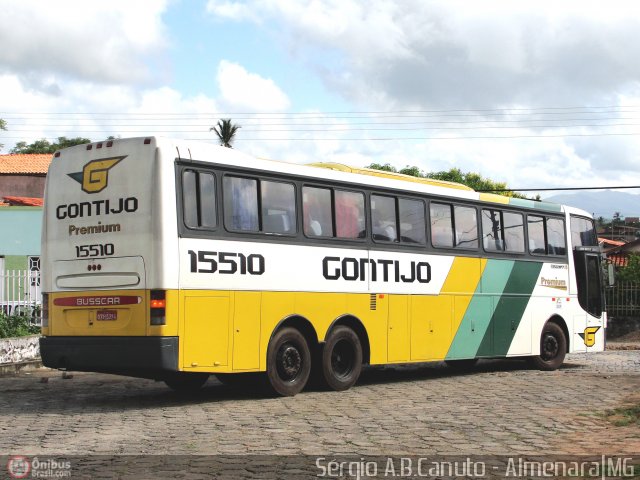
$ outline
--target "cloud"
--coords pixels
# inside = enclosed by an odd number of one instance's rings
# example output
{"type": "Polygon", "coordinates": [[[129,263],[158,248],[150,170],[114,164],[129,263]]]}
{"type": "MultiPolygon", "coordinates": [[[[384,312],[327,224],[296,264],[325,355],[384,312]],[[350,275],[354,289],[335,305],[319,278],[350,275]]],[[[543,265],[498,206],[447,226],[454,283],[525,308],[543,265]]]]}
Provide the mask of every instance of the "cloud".
{"type": "Polygon", "coordinates": [[[478,108],[524,104],[532,106],[600,104],[604,101],[613,101],[620,92],[640,92],[640,44],[634,40],[640,27],[640,10],[630,2],[613,1],[605,3],[570,0],[561,3],[545,0],[537,2],[442,0],[369,1],[361,0],[320,0],[309,3],[267,0],[257,0],[252,2],[223,2],[225,8],[210,9],[210,13],[220,15],[226,12],[252,11],[252,16],[226,13],[229,19],[255,21],[259,17],[263,26],[280,32],[288,44],[335,51],[340,63],[331,56],[306,57],[305,62],[323,76],[326,86],[360,105],[371,105],[372,99],[385,108],[415,107],[478,108]]]}
{"type": "Polygon", "coordinates": [[[217,81],[222,96],[221,101],[227,105],[229,109],[247,109],[252,112],[257,111],[283,111],[290,107],[290,102],[286,94],[270,79],[264,78],[257,74],[248,72],[245,68],[238,64],[224,60],[219,63],[217,75],[217,81]]]}
{"type": "Polygon", "coordinates": [[[248,4],[224,0],[208,0],[206,7],[206,11],[214,16],[219,18],[239,21],[242,20],[247,20],[259,22],[259,18],[254,14],[255,10],[248,4]]]}
{"type": "MultiPolygon", "coordinates": [[[[27,84],[29,79],[44,74],[53,75],[60,81],[67,79],[79,79],[100,83],[129,83],[150,80],[149,64],[153,61],[156,54],[166,46],[165,34],[161,16],[166,8],[167,0],[111,0],[107,2],[88,2],[81,0],[58,0],[54,2],[44,2],[37,0],[0,0],[0,46],[0,72],[12,72],[24,77],[27,84]]],[[[39,88],[38,84],[31,84],[32,88],[39,88]]]]}

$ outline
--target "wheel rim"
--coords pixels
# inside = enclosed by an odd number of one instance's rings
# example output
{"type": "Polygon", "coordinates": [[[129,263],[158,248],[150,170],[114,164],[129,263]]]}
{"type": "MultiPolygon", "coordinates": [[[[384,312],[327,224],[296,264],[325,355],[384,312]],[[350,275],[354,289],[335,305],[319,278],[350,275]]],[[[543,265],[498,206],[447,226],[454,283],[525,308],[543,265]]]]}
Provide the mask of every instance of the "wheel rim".
{"type": "Polygon", "coordinates": [[[352,372],[355,362],[355,352],[350,342],[346,340],[339,340],[331,353],[331,363],[332,369],[335,375],[340,378],[343,378],[347,376],[352,372]]]}
{"type": "Polygon", "coordinates": [[[276,361],[278,376],[283,380],[289,382],[294,381],[298,376],[302,370],[303,362],[302,355],[297,346],[291,343],[284,343],[279,349],[276,357],[276,361]]]}
{"type": "Polygon", "coordinates": [[[552,334],[548,333],[544,335],[542,343],[541,354],[542,359],[546,361],[552,360],[558,355],[559,349],[559,343],[557,338],[552,334]]]}

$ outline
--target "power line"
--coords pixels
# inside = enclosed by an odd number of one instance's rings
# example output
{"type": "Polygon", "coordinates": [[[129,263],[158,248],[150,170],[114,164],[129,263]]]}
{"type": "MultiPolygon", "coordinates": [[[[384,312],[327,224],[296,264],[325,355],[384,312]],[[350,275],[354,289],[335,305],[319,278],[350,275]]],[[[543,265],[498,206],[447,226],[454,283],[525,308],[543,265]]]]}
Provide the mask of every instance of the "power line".
{"type": "MultiPolygon", "coordinates": [[[[268,141],[278,141],[282,142],[295,141],[319,141],[349,142],[364,141],[420,141],[441,140],[452,141],[484,139],[527,139],[545,138],[586,137],[629,136],[639,136],[640,132],[631,132],[627,133],[613,132],[603,132],[599,133],[576,133],[528,135],[477,136],[451,136],[445,137],[441,136],[407,137],[373,137],[347,138],[349,137],[337,138],[333,137],[329,138],[308,137],[306,138],[242,138],[243,141],[253,141],[257,142],[268,141]]],[[[69,134],[62,134],[55,136],[42,136],[36,135],[38,139],[51,140],[57,140],[59,137],[76,135],[89,132],[76,132],[69,134]]],[[[139,134],[139,136],[150,135],[154,135],[158,131],[148,130],[143,130],[136,132],[129,132],[139,134]]],[[[216,140],[214,136],[206,138],[189,138],[186,140],[201,141],[209,141],[216,140]]],[[[120,135],[127,132],[115,132],[99,131],[107,136],[114,135],[120,135]]],[[[8,136],[1,136],[2,139],[20,139],[24,140],[24,137],[8,136]]],[[[191,133],[182,131],[172,133],[191,133]]],[[[202,133],[200,132],[190,132],[193,133],[202,133]]]]}

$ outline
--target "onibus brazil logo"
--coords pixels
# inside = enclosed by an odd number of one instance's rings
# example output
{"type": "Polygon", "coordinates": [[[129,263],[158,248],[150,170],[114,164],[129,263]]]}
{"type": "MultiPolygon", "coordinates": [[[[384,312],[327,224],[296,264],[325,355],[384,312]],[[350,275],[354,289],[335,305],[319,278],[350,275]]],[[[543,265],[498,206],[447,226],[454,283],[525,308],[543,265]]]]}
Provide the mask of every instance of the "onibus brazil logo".
{"type": "Polygon", "coordinates": [[[106,188],[108,184],[108,171],[126,157],[124,156],[93,160],[84,165],[82,172],[74,172],[67,175],[82,185],[82,190],[87,193],[91,194],[100,192],[106,188]]]}

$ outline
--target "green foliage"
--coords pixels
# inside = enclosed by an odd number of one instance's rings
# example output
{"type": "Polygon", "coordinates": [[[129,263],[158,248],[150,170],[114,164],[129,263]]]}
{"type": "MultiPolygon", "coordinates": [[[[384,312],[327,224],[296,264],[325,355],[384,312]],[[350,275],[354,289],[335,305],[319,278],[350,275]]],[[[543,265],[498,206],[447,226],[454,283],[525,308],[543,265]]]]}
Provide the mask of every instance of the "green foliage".
{"type": "Polygon", "coordinates": [[[397,173],[397,169],[388,163],[384,164],[385,165],[374,163],[373,163],[364,168],[368,168],[372,169],[397,173]]]}
{"type": "Polygon", "coordinates": [[[218,121],[217,125],[215,127],[211,127],[210,130],[215,132],[220,142],[220,145],[230,148],[232,148],[232,143],[236,134],[237,130],[241,128],[241,126],[232,123],[231,119],[223,119],[218,121]]]}
{"type": "Polygon", "coordinates": [[[57,142],[51,143],[45,139],[38,140],[29,145],[25,142],[18,142],[11,151],[11,153],[18,154],[43,154],[54,153],[58,150],[72,146],[91,143],[90,139],[80,137],[72,138],[63,137],[58,137],[57,142]]]}
{"type": "Polygon", "coordinates": [[[31,335],[40,333],[40,326],[29,325],[30,317],[21,315],[8,316],[0,312],[0,338],[7,338],[31,335]]]}
{"type": "Polygon", "coordinates": [[[501,192],[497,190],[504,190],[508,188],[505,182],[497,182],[487,179],[476,173],[470,172],[463,172],[457,168],[453,168],[447,171],[433,172],[425,173],[416,166],[407,166],[399,170],[388,163],[384,165],[373,163],[365,167],[368,168],[400,173],[417,177],[435,179],[463,184],[472,188],[477,191],[495,191],[495,193],[506,196],[520,198],[529,198],[524,195],[513,192],[501,192]]]}
{"type": "Polygon", "coordinates": [[[627,265],[618,269],[616,273],[616,282],[633,282],[640,283],[640,254],[635,253],[631,253],[628,258],[627,265]]]}

